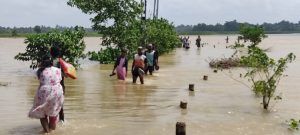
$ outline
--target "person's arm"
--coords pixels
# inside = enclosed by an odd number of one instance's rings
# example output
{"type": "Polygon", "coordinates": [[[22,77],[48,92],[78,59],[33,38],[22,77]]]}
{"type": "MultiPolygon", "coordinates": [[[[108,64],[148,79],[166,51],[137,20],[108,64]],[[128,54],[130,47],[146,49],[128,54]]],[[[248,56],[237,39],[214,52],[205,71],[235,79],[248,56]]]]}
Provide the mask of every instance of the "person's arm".
{"type": "Polygon", "coordinates": [[[148,66],[148,60],[145,55],[144,64],[144,68],[145,70],[148,66]]]}
{"type": "Polygon", "coordinates": [[[134,67],[135,59],[133,58],[132,66],[131,71],[133,71],[134,67]]]}
{"type": "Polygon", "coordinates": [[[154,56],[155,67],[156,66],[158,66],[158,59],[159,55],[157,51],[155,51],[154,56]]]}
{"type": "Polygon", "coordinates": [[[112,72],[113,73],[114,73],[116,68],[118,65],[119,61],[119,57],[118,57],[115,62],[112,72]]]}
{"type": "Polygon", "coordinates": [[[125,63],[126,75],[127,77],[128,67],[128,60],[129,59],[125,58],[125,63]]]}

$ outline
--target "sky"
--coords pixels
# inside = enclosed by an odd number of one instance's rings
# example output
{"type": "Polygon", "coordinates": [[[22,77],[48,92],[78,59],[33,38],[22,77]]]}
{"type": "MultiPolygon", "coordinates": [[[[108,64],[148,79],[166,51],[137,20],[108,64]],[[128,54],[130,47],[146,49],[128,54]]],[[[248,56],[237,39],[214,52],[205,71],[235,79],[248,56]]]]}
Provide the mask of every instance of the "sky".
{"type": "MultiPolygon", "coordinates": [[[[171,21],[176,25],[184,24],[185,25],[191,25],[201,23],[214,24],[219,23],[223,23],[227,21],[237,20],[239,22],[261,23],[266,22],[274,23],[283,20],[294,22],[300,21],[300,0],[160,0],[159,17],[163,17],[171,21]]],[[[75,7],[71,7],[66,4],[67,0],[0,0],[0,26],[9,27],[25,27],[38,25],[51,26],[53,27],[57,25],[64,26],[73,26],[77,25],[86,27],[90,27],[92,25],[90,19],[92,16],[83,13],[75,7]]],[[[148,0],[148,16],[152,16],[153,6],[153,0],[148,0]]]]}

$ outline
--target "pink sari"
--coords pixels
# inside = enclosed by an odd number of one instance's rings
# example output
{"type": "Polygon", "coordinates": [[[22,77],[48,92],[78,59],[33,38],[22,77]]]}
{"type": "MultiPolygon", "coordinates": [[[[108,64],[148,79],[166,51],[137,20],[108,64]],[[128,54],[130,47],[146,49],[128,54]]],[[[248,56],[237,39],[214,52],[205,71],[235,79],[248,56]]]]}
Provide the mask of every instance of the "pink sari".
{"type": "Polygon", "coordinates": [[[117,67],[117,73],[118,79],[123,80],[125,80],[126,76],[126,69],[123,65],[125,64],[125,58],[121,58],[120,61],[119,65],[117,67]]]}

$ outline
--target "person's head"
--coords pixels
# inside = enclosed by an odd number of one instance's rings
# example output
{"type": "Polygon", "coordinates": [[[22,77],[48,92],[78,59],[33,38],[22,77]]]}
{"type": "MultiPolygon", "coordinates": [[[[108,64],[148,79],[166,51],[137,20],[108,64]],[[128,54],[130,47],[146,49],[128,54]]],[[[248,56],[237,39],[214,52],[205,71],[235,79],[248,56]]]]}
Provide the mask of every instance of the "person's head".
{"type": "Polygon", "coordinates": [[[42,61],[40,65],[41,68],[45,68],[50,67],[54,64],[53,63],[50,57],[46,55],[42,58],[42,61]]]}
{"type": "Polygon", "coordinates": [[[200,38],[200,35],[198,35],[198,38],[200,38]]]}
{"type": "Polygon", "coordinates": [[[150,51],[151,50],[153,50],[153,46],[154,45],[151,44],[147,45],[147,49],[150,51]]]}
{"type": "Polygon", "coordinates": [[[50,53],[53,58],[59,58],[61,55],[61,49],[58,47],[57,46],[53,46],[52,48],[51,46],[50,53]]]}
{"type": "Polygon", "coordinates": [[[127,50],[126,49],[122,49],[121,52],[121,56],[124,57],[126,56],[127,52],[127,50]]]}
{"type": "Polygon", "coordinates": [[[46,68],[50,67],[54,64],[53,63],[49,56],[47,56],[47,55],[43,57],[41,62],[39,66],[39,68],[37,72],[37,74],[38,78],[39,78],[41,74],[45,69],[46,68]]]}
{"type": "Polygon", "coordinates": [[[139,48],[138,46],[138,55],[142,55],[142,49],[144,49],[140,46],[139,48]]]}

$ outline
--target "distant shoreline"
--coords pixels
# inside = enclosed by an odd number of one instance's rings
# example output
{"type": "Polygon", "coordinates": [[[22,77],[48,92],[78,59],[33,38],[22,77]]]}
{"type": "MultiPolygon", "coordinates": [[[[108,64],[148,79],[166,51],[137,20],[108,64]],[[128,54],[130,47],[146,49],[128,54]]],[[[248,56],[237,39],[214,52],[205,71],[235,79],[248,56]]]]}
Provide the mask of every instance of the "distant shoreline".
{"type": "MultiPolygon", "coordinates": [[[[196,35],[236,35],[240,33],[238,31],[234,32],[216,32],[208,31],[206,32],[177,32],[179,36],[180,35],[193,35],[191,36],[196,35]]],[[[34,34],[36,33],[20,33],[16,36],[11,36],[11,33],[0,33],[0,38],[24,38],[30,35],[34,34]]],[[[266,34],[300,34],[300,31],[287,31],[283,32],[273,31],[268,31],[270,32],[266,32],[266,34]]],[[[85,37],[102,37],[102,35],[97,33],[86,33],[85,37]]]]}

